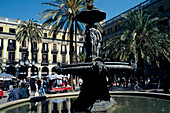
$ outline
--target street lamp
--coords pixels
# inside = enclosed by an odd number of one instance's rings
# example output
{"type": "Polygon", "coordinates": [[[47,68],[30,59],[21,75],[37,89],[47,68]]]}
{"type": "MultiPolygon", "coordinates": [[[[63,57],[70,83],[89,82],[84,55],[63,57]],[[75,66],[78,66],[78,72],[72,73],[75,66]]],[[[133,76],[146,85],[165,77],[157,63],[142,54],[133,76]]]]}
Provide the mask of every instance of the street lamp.
{"type": "Polygon", "coordinates": [[[28,59],[26,59],[25,62],[22,60],[20,60],[20,65],[22,66],[26,66],[26,70],[27,68],[26,73],[26,77],[24,77],[25,79],[28,75],[28,71],[29,65],[30,63],[28,59]]]}

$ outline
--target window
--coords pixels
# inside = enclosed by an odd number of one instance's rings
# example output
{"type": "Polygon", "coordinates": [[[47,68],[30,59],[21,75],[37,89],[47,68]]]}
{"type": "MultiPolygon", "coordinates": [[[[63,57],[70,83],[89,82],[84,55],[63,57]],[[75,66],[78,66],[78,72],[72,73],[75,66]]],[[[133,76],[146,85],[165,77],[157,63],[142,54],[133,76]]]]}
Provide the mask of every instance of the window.
{"type": "Polygon", "coordinates": [[[62,63],[66,63],[66,55],[62,55],[62,63]]]}
{"type": "Polygon", "coordinates": [[[169,25],[169,30],[170,28],[170,18],[168,21],[169,25]]]}
{"type": "Polygon", "coordinates": [[[23,41],[22,43],[22,47],[26,47],[26,41],[23,41]]]}
{"type": "Polygon", "coordinates": [[[103,35],[105,35],[105,31],[103,31],[103,35]]]}
{"type": "Polygon", "coordinates": [[[112,28],[109,28],[108,30],[108,34],[112,33],[112,28]]]}
{"type": "Polygon", "coordinates": [[[120,29],[120,25],[116,25],[115,28],[116,31],[120,29]]]}
{"type": "Polygon", "coordinates": [[[15,48],[16,46],[16,41],[11,39],[9,39],[8,44],[9,47],[12,48],[10,47],[15,48]]]}
{"type": "Polygon", "coordinates": [[[65,53],[66,51],[66,45],[61,45],[62,51],[62,53],[65,53]]]}
{"type": "Polygon", "coordinates": [[[24,62],[27,58],[27,53],[22,53],[22,59],[24,62]]]}
{"type": "Polygon", "coordinates": [[[43,43],[43,50],[48,50],[48,43],[43,43]]]}
{"type": "Polygon", "coordinates": [[[83,51],[83,47],[80,46],[79,48],[79,52],[82,53],[83,51]]]}
{"type": "Polygon", "coordinates": [[[15,59],[15,52],[9,52],[8,60],[10,61],[14,61],[15,59]]]}
{"type": "Polygon", "coordinates": [[[57,55],[55,53],[53,56],[53,63],[57,63],[57,55]]]}
{"type": "Polygon", "coordinates": [[[53,44],[53,51],[57,51],[57,44],[53,44]]]}
{"type": "Polygon", "coordinates": [[[62,35],[62,39],[64,42],[65,38],[65,35],[62,35]]]}
{"type": "Polygon", "coordinates": [[[48,60],[48,54],[43,54],[42,56],[42,60],[43,62],[47,62],[48,60]]]}
{"type": "Polygon", "coordinates": [[[2,48],[3,44],[3,40],[4,39],[0,38],[0,48],[2,48]]]}
{"type": "Polygon", "coordinates": [[[47,33],[44,33],[44,37],[47,37],[47,33]]]}
{"type": "Polygon", "coordinates": [[[37,62],[37,53],[35,53],[33,54],[33,58],[35,62],[36,64],[37,62]]]}
{"type": "Polygon", "coordinates": [[[107,45],[106,44],[106,41],[103,41],[103,46],[107,45]]]}
{"type": "Polygon", "coordinates": [[[158,12],[160,13],[165,11],[163,10],[165,10],[163,5],[162,5],[158,7],[158,12]]]}
{"type": "Polygon", "coordinates": [[[33,42],[33,49],[36,50],[37,50],[37,42],[33,42]]]}
{"type": "Polygon", "coordinates": [[[11,28],[9,29],[9,33],[16,33],[15,29],[11,28]]]}
{"type": "Polygon", "coordinates": [[[3,27],[0,27],[0,32],[3,32],[3,27]]]}
{"type": "Polygon", "coordinates": [[[2,57],[2,50],[0,50],[0,57],[2,57]]]}
{"type": "Polygon", "coordinates": [[[56,34],[54,32],[53,34],[53,38],[56,38],[56,34]]]}

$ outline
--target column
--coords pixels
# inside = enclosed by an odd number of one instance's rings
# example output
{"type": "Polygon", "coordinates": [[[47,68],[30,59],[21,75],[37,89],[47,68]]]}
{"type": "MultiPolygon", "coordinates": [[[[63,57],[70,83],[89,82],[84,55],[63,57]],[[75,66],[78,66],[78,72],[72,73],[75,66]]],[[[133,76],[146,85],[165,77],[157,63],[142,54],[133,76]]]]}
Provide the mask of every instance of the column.
{"type": "Polygon", "coordinates": [[[3,58],[3,62],[7,63],[6,62],[7,58],[7,47],[8,43],[7,38],[4,38],[4,45],[3,43],[4,47],[3,46],[4,50],[3,55],[4,53],[3,58]]]}
{"type": "Polygon", "coordinates": [[[77,44],[77,54],[78,56],[80,51],[79,50],[79,46],[77,44]]]}
{"type": "Polygon", "coordinates": [[[69,49],[69,45],[65,45],[67,46],[67,60],[69,65],[70,63],[70,59],[69,54],[70,50],[69,49]]]}
{"type": "Polygon", "coordinates": [[[169,28],[170,30],[170,17],[168,20],[169,28]]]}
{"type": "Polygon", "coordinates": [[[58,55],[58,62],[61,62],[61,54],[60,56],[61,52],[61,44],[58,44],[58,52],[59,50],[58,55]]]}
{"type": "Polygon", "coordinates": [[[49,63],[51,64],[52,63],[51,56],[51,47],[52,43],[49,43],[49,63]]]}
{"type": "Polygon", "coordinates": [[[31,64],[31,54],[32,56],[31,49],[31,43],[29,41],[28,46],[29,55],[28,58],[31,64]]]}
{"type": "Polygon", "coordinates": [[[52,68],[53,67],[49,66],[49,75],[52,75],[52,68]]]}
{"type": "Polygon", "coordinates": [[[39,52],[38,63],[41,63],[42,57],[42,52],[41,54],[42,48],[42,43],[39,43],[39,52]]]}
{"type": "Polygon", "coordinates": [[[28,77],[30,77],[31,73],[30,75],[31,69],[32,68],[28,68],[28,77]]]}
{"type": "Polygon", "coordinates": [[[41,68],[39,66],[38,75],[40,79],[41,77],[41,68]]]}
{"type": "Polygon", "coordinates": [[[17,43],[16,48],[16,61],[19,61],[19,43],[20,42],[16,41],[16,45],[17,43]]]}

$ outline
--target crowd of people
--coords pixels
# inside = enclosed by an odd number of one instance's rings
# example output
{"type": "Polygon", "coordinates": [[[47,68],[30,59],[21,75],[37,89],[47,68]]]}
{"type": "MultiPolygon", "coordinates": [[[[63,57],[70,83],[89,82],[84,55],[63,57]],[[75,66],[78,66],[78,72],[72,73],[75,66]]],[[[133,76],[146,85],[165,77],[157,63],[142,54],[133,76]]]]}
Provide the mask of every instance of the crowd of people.
{"type": "Polygon", "coordinates": [[[53,80],[49,80],[45,78],[46,79],[39,79],[41,78],[37,79],[38,78],[32,79],[31,78],[27,80],[26,79],[22,80],[17,79],[15,82],[14,80],[13,89],[9,95],[8,102],[20,99],[28,98],[30,96],[31,92],[32,92],[34,96],[44,96],[48,91],[49,93],[50,88],[59,86],[63,85],[64,82],[65,88],[69,83],[67,82],[69,82],[66,78],[53,80]]]}
{"type": "MultiPolygon", "coordinates": [[[[150,79],[148,76],[145,80],[141,77],[137,78],[137,77],[131,75],[131,76],[127,78],[128,77],[123,76],[121,77],[117,77],[115,81],[116,84],[115,85],[117,87],[131,87],[132,90],[139,90],[145,88],[143,87],[148,88],[149,88],[149,84],[151,80],[150,79]]],[[[112,86],[114,85],[114,80],[112,77],[107,77],[106,80],[109,85],[112,86]]],[[[158,88],[160,87],[159,85],[158,88]]]]}

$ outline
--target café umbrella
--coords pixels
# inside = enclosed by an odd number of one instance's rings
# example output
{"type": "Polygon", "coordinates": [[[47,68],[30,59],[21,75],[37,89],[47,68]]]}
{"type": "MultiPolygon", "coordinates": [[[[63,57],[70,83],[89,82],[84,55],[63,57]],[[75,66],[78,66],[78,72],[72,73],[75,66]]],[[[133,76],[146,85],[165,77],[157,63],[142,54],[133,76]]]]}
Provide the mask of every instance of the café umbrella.
{"type": "Polygon", "coordinates": [[[50,80],[57,79],[61,79],[66,76],[62,75],[58,75],[56,74],[49,77],[50,80]]]}
{"type": "Polygon", "coordinates": [[[0,78],[16,78],[16,77],[10,74],[4,73],[0,73],[0,78]]]}

